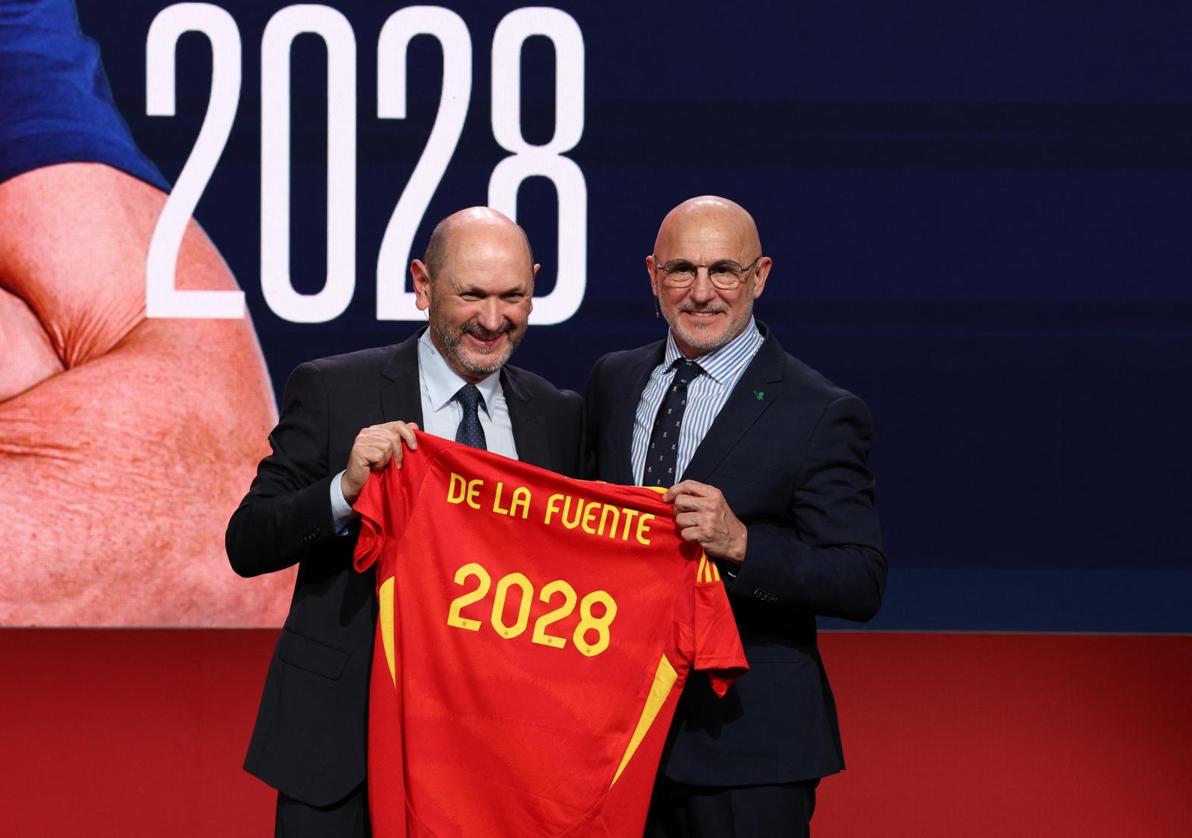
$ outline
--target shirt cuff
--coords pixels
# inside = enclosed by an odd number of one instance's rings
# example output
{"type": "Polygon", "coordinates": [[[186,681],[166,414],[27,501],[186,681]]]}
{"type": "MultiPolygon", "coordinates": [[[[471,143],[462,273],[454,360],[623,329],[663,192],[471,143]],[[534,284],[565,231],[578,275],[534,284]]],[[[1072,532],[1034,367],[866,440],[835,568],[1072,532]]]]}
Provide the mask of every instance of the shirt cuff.
{"type": "Polygon", "coordinates": [[[349,526],[356,514],[343,495],[341,483],[345,471],[340,471],[332,480],[330,484],[330,499],[333,521],[337,535],[344,536],[350,533],[349,526]]]}

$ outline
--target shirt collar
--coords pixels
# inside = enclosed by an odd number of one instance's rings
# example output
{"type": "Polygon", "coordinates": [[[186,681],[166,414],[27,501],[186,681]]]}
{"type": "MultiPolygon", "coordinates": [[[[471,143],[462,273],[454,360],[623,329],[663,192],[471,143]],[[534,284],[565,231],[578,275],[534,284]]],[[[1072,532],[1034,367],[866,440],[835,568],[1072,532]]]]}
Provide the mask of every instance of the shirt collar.
{"type": "MultiPolygon", "coordinates": [[[[697,362],[707,376],[721,385],[732,378],[733,374],[747,365],[765,339],[757,327],[756,320],[752,316],[742,333],[723,346],[705,355],[692,359],[697,362]]],[[[672,332],[668,331],[663,364],[669,369],[679,358],[684,357],[676,343],[672,332]]]]}
{"type": "MultiPolygon", "coordinates": [[[[432,411],[437,412],[453,399],[458,391],[468,383],[451,368],[431,340],[429,327],[420,336],[418,343],[418,360],[420,381],[429,398],[432,411]]],[[[500,369],[475,384],[484,399],[484,409],[490,416],[500,394],[500,369]]]]}

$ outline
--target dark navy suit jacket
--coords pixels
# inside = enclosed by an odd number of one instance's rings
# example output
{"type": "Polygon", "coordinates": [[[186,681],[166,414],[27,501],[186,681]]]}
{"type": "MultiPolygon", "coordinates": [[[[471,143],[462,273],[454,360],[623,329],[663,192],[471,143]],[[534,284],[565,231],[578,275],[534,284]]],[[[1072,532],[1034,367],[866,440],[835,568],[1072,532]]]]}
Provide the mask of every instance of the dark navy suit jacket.
{"type": "MultiPolygon", "coordinates": [[[[374,571],[357,575],[351,564],[357,536],[336,536],[330,505],[330,482],[344,466],[356,435],[364,426],[398,420],[422,422],[416,334],[398,345],[316,360],[298,366],[288,380],[279,423],[270,436],[272,453],[261,462],[251,488],[229,522],[225,545],[233,568],[244,577],[299,565],[292,606],[275,648],[244,767],[288,796],[320,807],[342,799],[366,778],[367,701],[376,616],[374,571]]],[[[572,476],[579,475],[583,461],[582,401],[576,393],[560,391],[534,374],[506,365],[501,376],[519,459],[572,476]]]]}
{"type": "MultiPolygon", "coordinates": [[[[872,423],[865,403],[787,353],[770,333],[695,453],[683,476],[718,487],[748,532],[746,557],[734,580],[724,576],[750,668],[723,699],[717,699],[704,678],[692,677],[682,696],[662,770],[672,779],[694,785],[733,786],[787,782],[820,777],[844,768],[834,699],[817,649],[815,617],[820,614],[865,621],[878,612],[887,574],[874,502],[874,480],[867,465],[872,423]]],[[[632,485],[630,455],[635,411],[651,370],[662,361],[665,344],[609,354],[596,363],[589,382],[587,412],[597,478],[632,485]]]]}

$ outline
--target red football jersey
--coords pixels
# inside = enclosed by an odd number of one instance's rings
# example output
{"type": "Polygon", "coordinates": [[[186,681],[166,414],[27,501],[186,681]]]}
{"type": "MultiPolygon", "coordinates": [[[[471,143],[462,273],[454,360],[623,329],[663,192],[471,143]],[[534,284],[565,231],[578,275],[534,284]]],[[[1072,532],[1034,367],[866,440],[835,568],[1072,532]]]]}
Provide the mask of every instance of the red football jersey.
{"type": "Polygon", "coordinates": [[[369,791],[374,833],[379,838],[399,836],[640,836],[661,751],[682,685],[691,669],[705,670],[720,695],[747,666],[726,594],[714,564],[696,546],[680,540],[669,506],[655,490],[568,479],[534,466],[419,433],[417,451],[405,452],[403,466],[372,474],[355,507],[364,521],[355,555],[358,571],[377,563],[379,613],[370,702],[369,791]]]}

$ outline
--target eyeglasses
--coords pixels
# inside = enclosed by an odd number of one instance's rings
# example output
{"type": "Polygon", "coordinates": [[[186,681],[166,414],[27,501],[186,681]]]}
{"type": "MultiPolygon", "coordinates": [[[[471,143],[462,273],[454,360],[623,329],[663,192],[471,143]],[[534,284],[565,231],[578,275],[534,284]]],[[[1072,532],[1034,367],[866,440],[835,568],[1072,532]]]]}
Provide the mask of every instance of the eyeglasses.
{"type": "Polygon", "coordinates": [[[693,284],[701,267],[706,269],[710,280],[715,287],[722,290],[735,290],[764,257],[760,255],[745,268],[735,261],[726,259],[715,261],[709,264],[695,264],[683,259],[672,260],[664,264],[658,264],[655,256],[655,268],[663,273],[662,282],[666,288],[684,288],[693,284]]]}

